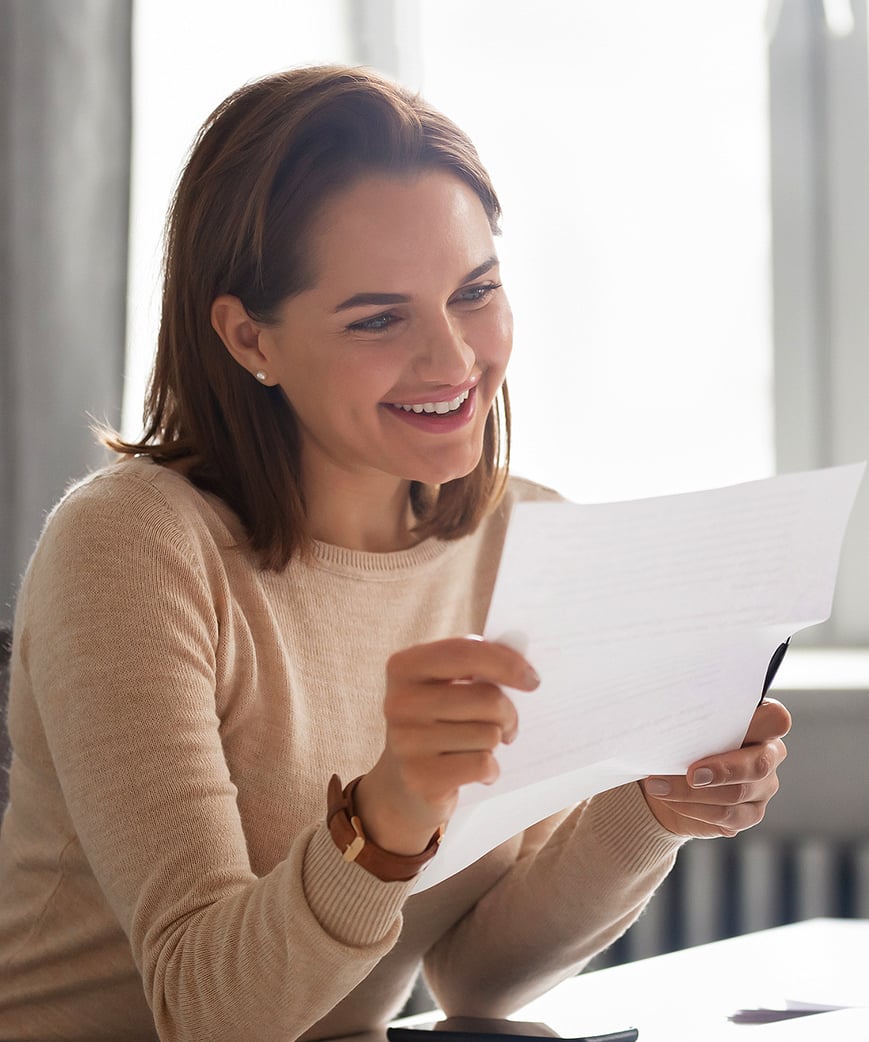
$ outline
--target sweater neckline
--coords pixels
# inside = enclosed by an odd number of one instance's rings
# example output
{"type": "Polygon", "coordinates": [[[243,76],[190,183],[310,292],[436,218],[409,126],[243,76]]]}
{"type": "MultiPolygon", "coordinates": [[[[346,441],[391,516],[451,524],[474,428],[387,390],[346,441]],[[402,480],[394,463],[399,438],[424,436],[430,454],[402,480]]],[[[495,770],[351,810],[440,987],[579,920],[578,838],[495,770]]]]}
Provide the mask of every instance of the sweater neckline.
{"type": "MultiPolygon", "coordinates": [[[[432,536],[407,549],[387,552],[373,552],[356,550],[312,539],[311,552],[307,559],[307,563],[322,570],[353,576],[366,576],[397,577],[425,564],[443,557],[457,541],[445,540],[432,536]]],[[[245,539],[244,527],[237,515],[225,501],[215,494],[193,485],[187,477],[168,467],[159,466],[149,458],[134,457],[135,462],[145,463],[149,469],[154,466],[160,474],[168,474],[184,483],[211,504],[231,533],[241,541],[245,539]]]]}
{"type": "Polygon", "coordinates": [[[351,549],[315,540],[312,543],[311,563],[325,570],[362,575],[363,574],[397,575],[442,557],[454,541],[446,541],[436,537],[429,537],[413,547],[401,550],[385,552],[373,552],[351,549]]]}

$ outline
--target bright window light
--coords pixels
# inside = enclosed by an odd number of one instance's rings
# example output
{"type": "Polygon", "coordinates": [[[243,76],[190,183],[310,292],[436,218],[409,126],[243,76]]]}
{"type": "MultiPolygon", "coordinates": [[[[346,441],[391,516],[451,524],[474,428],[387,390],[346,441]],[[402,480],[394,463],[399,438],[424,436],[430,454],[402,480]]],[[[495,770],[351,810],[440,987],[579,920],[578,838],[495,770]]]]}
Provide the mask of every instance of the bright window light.
{"type": "Polygon", "coordinates": [[[676,0],[654,5],[645,0],[501,1],[496,7],[457,0],[421,0],[421,91],[469,132],[493,176],[504,208],[502,251],[505,281],[516,315],[516,343],[509,381],[515,416],[514,470],[548,484],[581,501],[616,499],[713,486],[769,475],[773,470],[771,305],[767,69],[764,5],[676,0]]]}
{"type": "Polygon", "coordinates": [[[320,0],[315,4],[277,0],[247,0],[242,6],[232,0],[210,0],[206,6],[196,0],[148,0],[134,5],[133,51],[134,55],[133,105],[134,117],[128,305],[128,342],[122,431],[129,438],[141,434],[142,401],[156,345],[160,306],[160,269],[164,220],[176,182],[193,139],[202,123],[223,99],[247,81],[298,65],[351,61],[345,0],[320,0]]]}

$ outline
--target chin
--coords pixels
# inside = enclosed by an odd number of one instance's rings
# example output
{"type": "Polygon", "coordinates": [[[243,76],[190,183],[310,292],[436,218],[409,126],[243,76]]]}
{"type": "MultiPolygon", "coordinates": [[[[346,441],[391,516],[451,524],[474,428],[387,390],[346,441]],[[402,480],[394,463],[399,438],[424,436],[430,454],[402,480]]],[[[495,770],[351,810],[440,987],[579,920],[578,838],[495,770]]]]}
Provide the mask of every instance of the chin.
{"type": "Polygon", "coordinates": [[[467,465],[450,469],[429,469],[426,473],[415,475],[412,480],[431,487],[437,487],[466,477],[473,472],[479,461],[479,456],[474,461],[467,465]]]}
{"type": "Polygon", "coordinates": [[[415,465],[409,465],[403,475],[405,479],[434,487],[440,486],[467,476],[477,467],[482,456],[483,448],[483,433],[472,442],[460,447],[454,446],[451,452],[443,448],[415,460],[415,465]]]}

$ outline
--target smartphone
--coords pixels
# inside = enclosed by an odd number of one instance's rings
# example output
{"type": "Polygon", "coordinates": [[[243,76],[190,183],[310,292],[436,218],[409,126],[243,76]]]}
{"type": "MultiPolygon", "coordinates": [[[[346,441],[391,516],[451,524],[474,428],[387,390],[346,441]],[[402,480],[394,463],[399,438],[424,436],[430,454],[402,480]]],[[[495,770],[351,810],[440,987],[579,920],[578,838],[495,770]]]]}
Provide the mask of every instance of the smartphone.
{"type": "Polygon", "coordinates": [[[637,1042],[638,1030],[632,1027],[612,1033],[566,1037],[559,1035],[545,1024],[501,1019],[452,1017],[441,1021],[421,1024],[411,1027],[392,1026],[387,1029],[387,1036],[390,1042],[436,1042],[432,1035],[438,1036],[445,1042],[524,1042],[539,1042],[546,1039],[560,1039],[564,1042],[637,1042]]]}

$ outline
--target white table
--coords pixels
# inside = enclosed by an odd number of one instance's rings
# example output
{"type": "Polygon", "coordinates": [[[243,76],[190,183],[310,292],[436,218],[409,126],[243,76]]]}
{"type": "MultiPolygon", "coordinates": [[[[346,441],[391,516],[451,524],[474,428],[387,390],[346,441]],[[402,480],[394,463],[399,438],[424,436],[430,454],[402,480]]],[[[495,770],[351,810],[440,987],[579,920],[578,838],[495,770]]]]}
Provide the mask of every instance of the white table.
{"type": "MultiPolygon", "coordinates": [[[[786,999],[869,1006],[869,920],[818,919],[751,934],[587,974],[567,981],[516,1014],[516,1019],[542,1021],[562,1035],[637,1026],[641,1042],[709,1042],[713,1040],[765,1042],[767,1038],[789,1037],[839,1038],[828,1013],[772,1026],[733,1024],[726,1019],[735,1009],[782,1005],[786,999]]],[[[860,1038],[869,1041],[869,1013],[860,1038]]]]}
{"type": "MultiPolygon", "coordinates": [[[[586,974],[568,980],[515,1014],[513,1019],[542,1022],[564,1037],[610,1031],[631,1026],[639,1028],[639,1042],[772,1042],[779,1039],[811,1039],[835,1042],[869,1042],[869,1010],[822,1014],[770,1025],[747,1025],[728,1022],[728,1015],[737,1009],[783,1005],[785,999],[869,1006],[869,920],[818,919],[759,932],[586,974]]],[[[419,1022],[432,1016],[411,1018],[419,1022]]]]}

